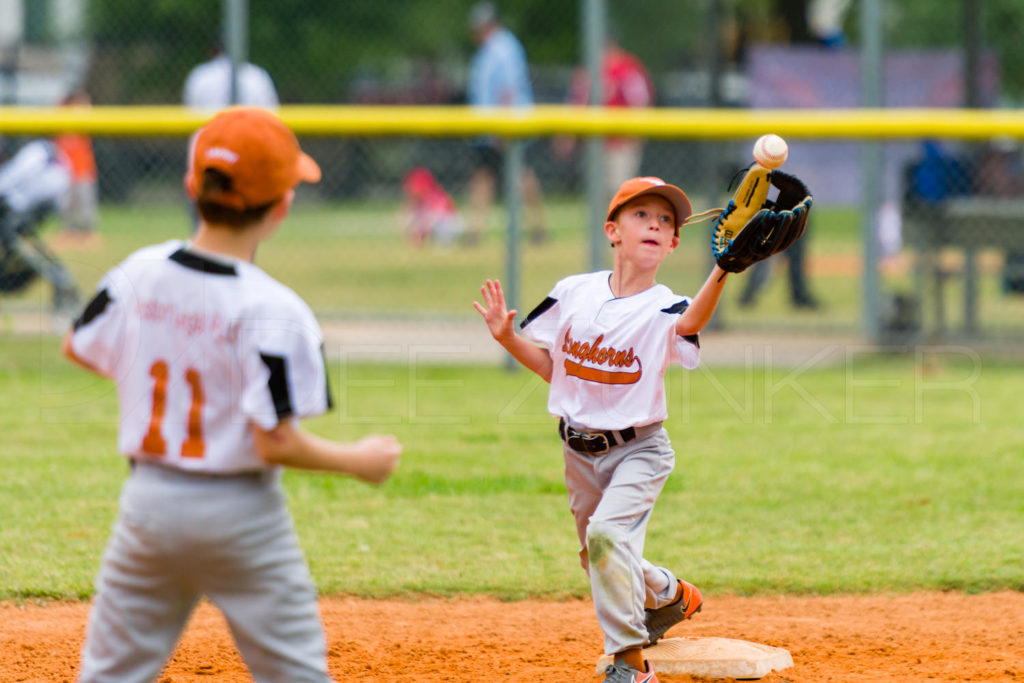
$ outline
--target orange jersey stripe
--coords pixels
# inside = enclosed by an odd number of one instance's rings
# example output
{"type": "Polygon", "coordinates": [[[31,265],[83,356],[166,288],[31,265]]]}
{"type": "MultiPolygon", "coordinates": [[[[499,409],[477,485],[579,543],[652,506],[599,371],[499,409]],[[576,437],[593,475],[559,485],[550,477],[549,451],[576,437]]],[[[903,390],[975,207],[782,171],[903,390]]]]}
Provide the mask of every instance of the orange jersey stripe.
{"type": "Polygon", "coordinates": [[[579,363],[566,359],[564,365],[567,375],[576,377],[585,380],[605,384],[632,384],[637,382],[642,375],[642,366],[637,358],[637,362],[640,366],[636,372],[613,372],[585,366],[579,363]]]}

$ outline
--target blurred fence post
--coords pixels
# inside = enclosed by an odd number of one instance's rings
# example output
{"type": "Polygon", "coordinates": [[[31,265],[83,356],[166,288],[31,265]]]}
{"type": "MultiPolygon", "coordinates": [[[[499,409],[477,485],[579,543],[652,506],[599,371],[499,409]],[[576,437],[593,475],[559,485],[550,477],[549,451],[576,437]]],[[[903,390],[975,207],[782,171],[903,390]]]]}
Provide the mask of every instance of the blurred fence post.
{"type": "MultiPolygon", "coordinates": [[[[863,268],[862,311],[864,332],[869,340],[877,340],[881,332],[880,316],[879,247],[877,223],[882,193],[883,159],[881,142],[869,139],[862,143],[862,171],[863,193],[862,200],[863,268]]],[[[883,53],[882,34],[882,16],[880,0],[864,0],[861,4],[861,17],[862,37],[861,56],[863,107],[877,108],[883,106],[882,57],[883,53]]]]}
{"type": "MultiPolygon", "coordinates": [[[[18,76],[18,61],[19,45],[16,37],[8,43],[0,30],[0,106],[8,106],[17,104],[18,76]]],[[[7,158],[11,155],[14,143],[8,135],[0,134],[0,158],[7,158]]]]}
{"type": "MultiPolygon", "coordinates": [[[[707,68],[709,76],[707,98],[707,107],[714,109],[723,107],[722,84],[723,68],[722,47],[723,0],[711,0],[707,12],[704,50],[708,60],[707,68]]],[[[725,206],[729,200],[728,192],[722,191],[717,172],[705,173],[701,180],[700,191],[711,199],[710,206],[725,206]],[[720,195],[722,201],[717,201],[720,195]]],[[[705,329],[719,331],[725,328],[728,309],[728,301],[724,296],[720,301],[705,329]]],[[[708,153],[706,145],[701,144],[697,147],[698,161],[702,168],[715,167],[717,155],[708,153]]],[[[708,270],[712,270],[717,263],[714,253],[708,248],[707,253],[708,270]]],[[[708,232],[708,243],[713,232],[714,222],[710,222],[708,232]]]]}
{"type": "MultiPolygon", "coordinates": [[[[974,0],[964,0],[963,6],[964,40],[964,59],[965,103],[966,107],[973,109],[982,107],[979,67],[982,42],[982,33],[981,2],[974,0]]],[[[978,277],[976,252],[975,248],[967,247],[965,251],[964,277],[965,281],[964,312],[965,331],[973,336],[977,331],[977,288],[965,284],[977,282],[978,277]]],[[[974,145],[976,154],[978,145],[974,145]]]]}
{"type": "MultiPolygon", "coordinates": [[[[589,136],[585,142],[585,161],[584,172],[587,208],[588,262],[590,271],[601,270],[605,265],[606,243],[604,236],[605,208],[610,197],[605,197],[606,176],[604,138],[599,136],[589,136]]],[[[582,0],[583,42],[583,56],[590,82],[589,105],[594,106],[602,104],[603,79],[602,68],[607,19],[605,0],[582,0]]]]}
{"type": "Polygon", "coordinates": [[[222,25],[224,46],[232,64],[230,87],[230,102],[234,104],[239,101],[238,82],[238,75],[241,68],[248,59],[248,0],[223,0],[223,12],[222,25]]]}
{"type": "Polygon", "coordinates": [[[974,0],[963,0],[964,42],[964,68],[966,103],[967,108],[977,108],[981,106],[981,86],[979,75],[980,54],[982,47],[982,8],[981,3],[974,0]]]}
{"type": "MultiPolygon", "coordinates": [[[[504,193],[508,218],[507,239],[507,263],[504,290],[507,310],[518,308],[520,296],[520,284],[521,216],[522,212],[521,189],[524,161],[524,142],[517,137],[508,144],[504,162],[504,193]]],[[[518,361],[509,354],[506,359],[506,370],[513,371],[519,367],[518,361]]]]}

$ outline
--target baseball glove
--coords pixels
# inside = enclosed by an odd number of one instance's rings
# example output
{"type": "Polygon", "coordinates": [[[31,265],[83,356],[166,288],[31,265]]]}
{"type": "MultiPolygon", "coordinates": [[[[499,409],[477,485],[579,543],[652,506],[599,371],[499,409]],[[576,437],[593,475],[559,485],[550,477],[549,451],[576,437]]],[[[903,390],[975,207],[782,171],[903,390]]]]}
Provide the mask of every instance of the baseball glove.
{"type": "Polygon", "coordinates": [[[752,265],[786,249],[802,236],[805,230],[813,199],[805,184],[794,176],[775,170],[770,170],[754,165],[748,172],[735,196],[715,222],[712,239],[712,250],[717,263],[725,272],[740,273],[752,265]],[[768,199],[770,187],[776,187],[779,193],[774,200],[768,199]]]}

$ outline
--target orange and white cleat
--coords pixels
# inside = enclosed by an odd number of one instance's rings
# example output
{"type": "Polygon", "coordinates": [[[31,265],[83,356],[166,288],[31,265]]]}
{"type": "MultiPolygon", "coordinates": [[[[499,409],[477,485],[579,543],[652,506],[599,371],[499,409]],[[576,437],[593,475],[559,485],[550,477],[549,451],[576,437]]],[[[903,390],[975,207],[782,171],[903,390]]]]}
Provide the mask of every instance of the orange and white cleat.
{"type": "Polygon", "coordinates": [[[648,631],[649,641],[648,647],[657,643],[660,638],[674,625],[691,617],[701,610],[703,599],[699,590],[693,585],[680,579],[681,595],[675,602],[660,608],[652,609],[645,609],[645,625],[648,631]]]}

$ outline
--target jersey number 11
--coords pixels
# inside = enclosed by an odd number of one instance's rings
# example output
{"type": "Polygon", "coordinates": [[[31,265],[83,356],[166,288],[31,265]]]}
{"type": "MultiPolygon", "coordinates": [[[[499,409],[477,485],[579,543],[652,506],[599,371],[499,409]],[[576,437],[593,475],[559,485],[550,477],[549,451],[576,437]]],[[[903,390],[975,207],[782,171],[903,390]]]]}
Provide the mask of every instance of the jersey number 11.
{"type": "MultiPolygon", "coordinates": [[[[164,360],[158,360],[150,367],[150,375],[154,380],[152,399],[152,411],[148,431],[142,442],[142,450],[151,455],[166,456],[167,444],[162,434],[162,427],[166,406],[168,375],[168,365],[164,360]]],[[[182,443],[181,458],[203,458],[205,450],[202,434],[201,414],[203,403],[203,394],[200,373],[190,367],[185,374],[185,378],[191,389],[192,397],[188,418],[187,439],[182,443]]]]}

